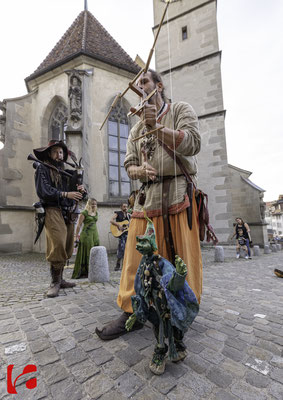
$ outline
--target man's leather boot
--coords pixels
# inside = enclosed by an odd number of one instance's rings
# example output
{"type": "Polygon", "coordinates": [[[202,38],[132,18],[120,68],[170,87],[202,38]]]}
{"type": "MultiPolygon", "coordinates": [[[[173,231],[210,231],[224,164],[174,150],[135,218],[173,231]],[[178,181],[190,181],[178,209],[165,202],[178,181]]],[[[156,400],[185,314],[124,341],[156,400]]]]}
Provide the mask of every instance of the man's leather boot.
{"type": "Polygon", "coordinates": [[[57,297],[59,292],[61,280],[61,269],[59,268],[55,268],[55,267],[51,265],[50,269],[51,275],[51,282],[50,287],[47,293],[47,297],[54,298],[52,297],[57,297]]]}
{"type": "Polygon", "coordinates": [[[62,289],[68,288],[72,288],[76,286],[76,283],[72,283],[64,280],[63,278],[64,266],[61,269],[61,279],[60,288],[64,288],[62,289]]]}
{"type": "MultiPolygon", "coordinates": [[[[117,338],[129,332],[125,329],[125,324],[128,319],[132,314],[131,313],[123,312],[117,319],[111,322],[107,325],[101,329],[96,328],[95,332],[99,337],[100,339],[105,340],[112,340],[117,338]]],[[[133,326],[131,330],[132,331],[138,330],[143,328],[143,324],[138,321],[136,321],[133,326]]]]}
{"type": "Polygon", "coordinates": [[[274,272],[277,277],[282,278],[283,278],[283,271],[282,271],[278,269],[274,269],[274,272]]]}

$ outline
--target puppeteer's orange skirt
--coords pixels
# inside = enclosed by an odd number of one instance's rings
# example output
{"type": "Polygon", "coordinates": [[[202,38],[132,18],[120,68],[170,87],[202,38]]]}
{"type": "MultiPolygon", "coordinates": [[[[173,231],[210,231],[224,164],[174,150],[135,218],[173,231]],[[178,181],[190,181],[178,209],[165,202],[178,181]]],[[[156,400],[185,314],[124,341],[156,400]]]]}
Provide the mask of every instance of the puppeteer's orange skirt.
{"type": "MultiPolygon", "coordinates": [[[[197,297],[199,304],[202,291],[202,260],[200,247],[198,221],[197,220],[197,205],[193,197],[193,223],[192,230],[189,229],[187,219],[187,211],[185,210],[178,214],[170,215],[170,221],[175,251],[183,260],[186,264],[188,270],[187,281],[197,297]]],[[[131,296],[135,294],[134,287],[134,280],[142,255],[136,249],[136,235],[144,235],[147,223],[145,219],[137,218],[132,218],[130,224],[125,252],[118,296],[117,301],[118,306],[125,311],[132,313],[131,296]]],[[[164,236],[163,221],[162,216],[152,218],[156,232],[156,240],[158,248],[158,254],[167,259],[168,257],[164,236]]]]}

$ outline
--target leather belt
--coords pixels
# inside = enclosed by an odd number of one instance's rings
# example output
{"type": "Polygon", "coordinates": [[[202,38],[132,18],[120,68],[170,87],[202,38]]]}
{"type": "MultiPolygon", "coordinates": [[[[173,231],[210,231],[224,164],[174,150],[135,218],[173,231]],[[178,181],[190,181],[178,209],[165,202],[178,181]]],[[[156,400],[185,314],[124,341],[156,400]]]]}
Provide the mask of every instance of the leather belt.
{"type": "Polygon", "coordinates": [[[163,183],[164,181],[179,177],[180,176],[184,176],[184,174],[180,174],[178,175],[159,176],[156,176],[156,177],[154,181],[150,180],[142,183],[142,187],[149,186],[153,184],[159,183],[163,183]]]}

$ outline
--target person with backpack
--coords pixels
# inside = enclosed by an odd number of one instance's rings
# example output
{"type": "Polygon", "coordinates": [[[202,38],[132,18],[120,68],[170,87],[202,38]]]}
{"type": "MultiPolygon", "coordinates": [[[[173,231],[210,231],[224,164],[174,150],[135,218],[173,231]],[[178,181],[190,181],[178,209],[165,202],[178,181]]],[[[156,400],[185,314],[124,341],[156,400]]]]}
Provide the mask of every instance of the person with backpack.
{"type": "Polygon", "coordinates": [[[248,253],[248,258],[251,259],[251,253],[250,246],[252,243],[249,226],[246,222],[245,223],[241,217],[237,217],[235,220],[236,224],[235,225],[234,233],[231,237],[231,240],[236,236],[237,241],[239,237],[239,231],[242,230],[243,232],[243,238],[245,239],[245,243],[247,247],[248,253]]]}

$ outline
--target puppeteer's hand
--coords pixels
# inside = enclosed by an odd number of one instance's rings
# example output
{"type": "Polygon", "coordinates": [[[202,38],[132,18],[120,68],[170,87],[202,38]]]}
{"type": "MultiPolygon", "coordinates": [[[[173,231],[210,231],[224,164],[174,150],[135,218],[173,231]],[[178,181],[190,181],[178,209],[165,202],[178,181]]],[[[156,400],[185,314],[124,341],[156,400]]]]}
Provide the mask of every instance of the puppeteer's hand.
{"type": "Polygon", "coordinates": [[[136,113],[137,109],[133,107],[129,108],[132,113],[135,113],[143,120],[148,130],[154,130],[156,127],[157,109],[155,105],[151,104],[146,104],[136,113]]]}
{"type": "Polygon", "coordinates": [[[141,114],[141,118],[144,122],[148,130],[154,130],[156,127],[157,109],[155,105],[151,104],[146,104],[143,109],[143,111],[141,114]]]}
{"type": "Polygon", "coordinates": [[[175,257],[175,261],[176,271],[178,274],[183,275],[187,274],[187,267],[186,265],[181,258],[177,255],[175,257]]]}
{"type": "Polygon", "coordinates": [[[133,313],[128,319],[125,324],[125,327],[127,331],[131,331],[135,322],[136,322],[136,315],[133,313]]]}
{"type": "Polygon", "coordinates": [[[151,166],[148,162],[144,161],[140,166],[134,165],[129,166],[127,170],[127,172],[131,179],[138,179],[142,180],[149,179],[153,181],[154,181],[157,175],[157,170],[151,166]]]}
{"type": "Polygon", "coordinates": [[[157,175],[157,170],[151,166],[148,162],[144,161],[140,167],[139,179],[140,178],[148,178],[153,181],[154,181],[157,175]]]}
{"type": "Polygon", "coordinates": [[[135,114],[139,116],[142,114],[142,108],[140,111],[136,112],[138,110],[134,107],[130,107],[130,111],[133,113],[137,113],[135,114]]]}

